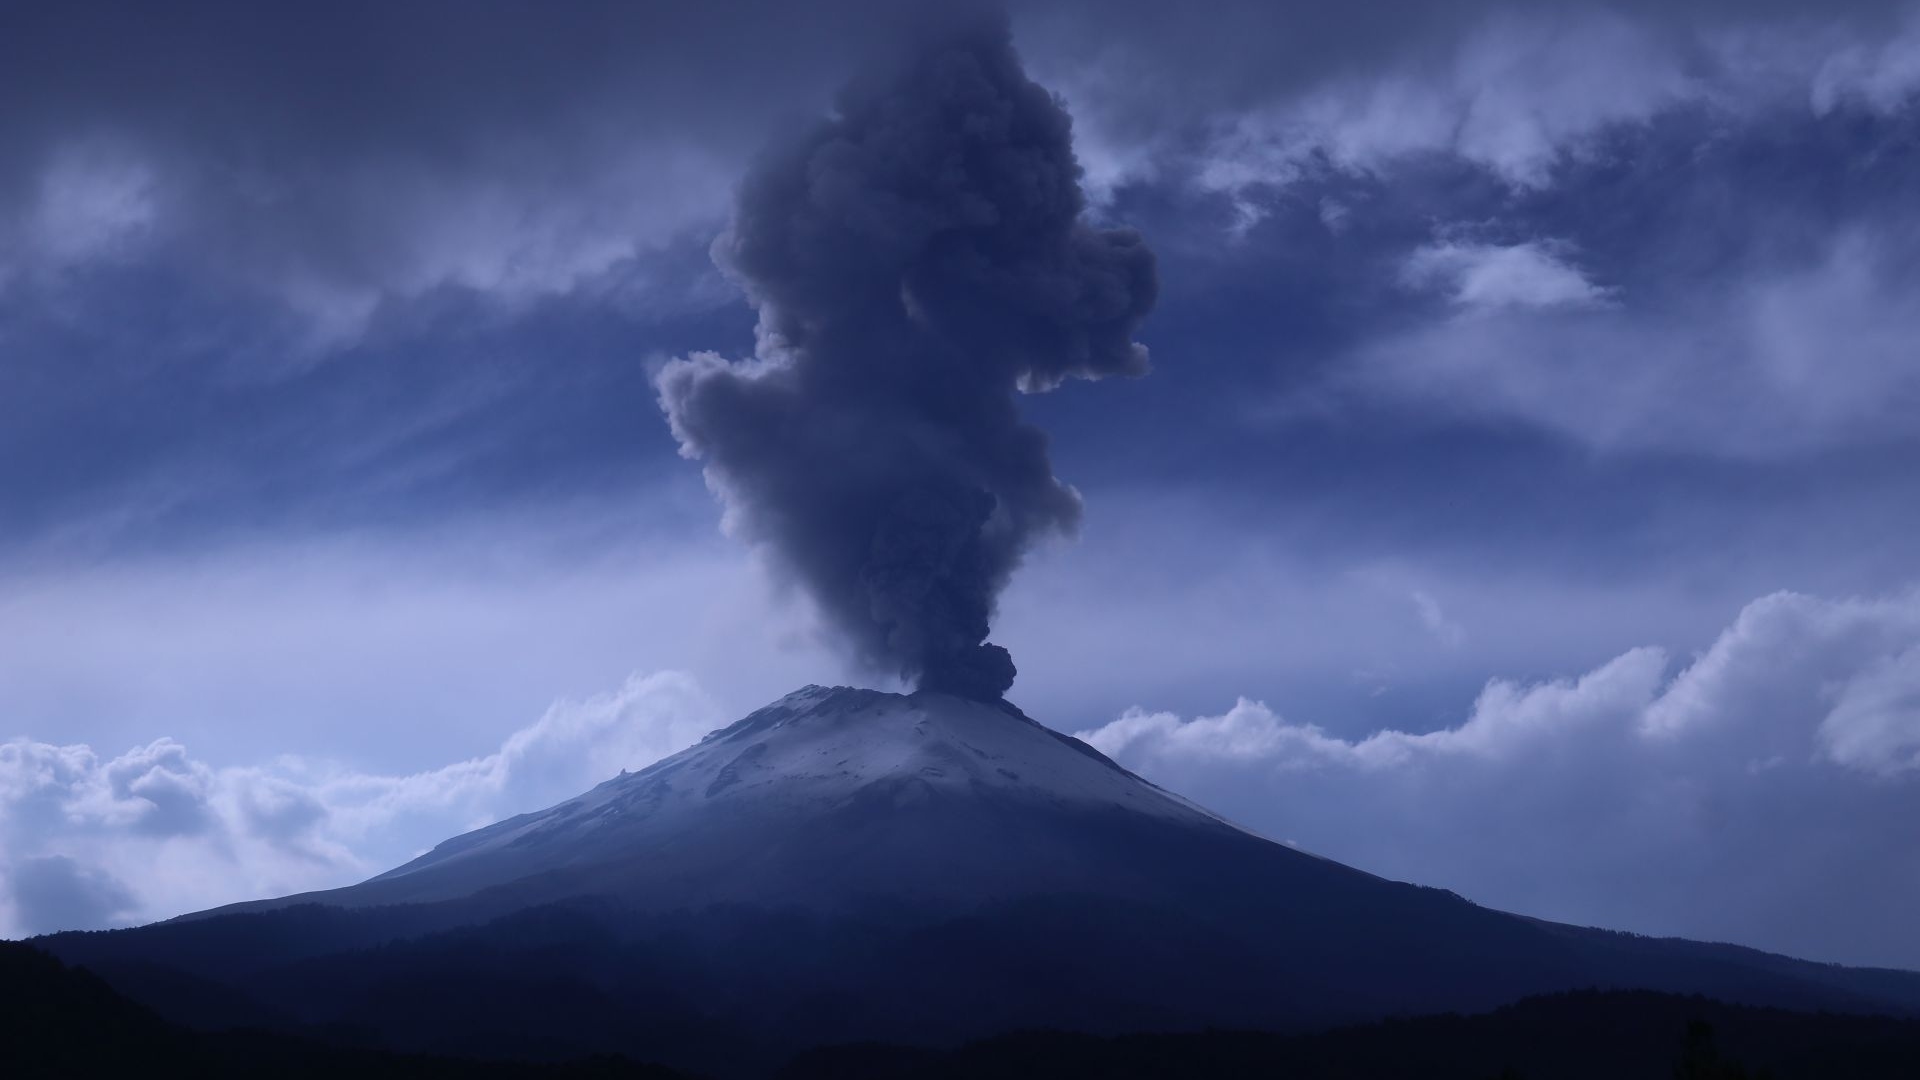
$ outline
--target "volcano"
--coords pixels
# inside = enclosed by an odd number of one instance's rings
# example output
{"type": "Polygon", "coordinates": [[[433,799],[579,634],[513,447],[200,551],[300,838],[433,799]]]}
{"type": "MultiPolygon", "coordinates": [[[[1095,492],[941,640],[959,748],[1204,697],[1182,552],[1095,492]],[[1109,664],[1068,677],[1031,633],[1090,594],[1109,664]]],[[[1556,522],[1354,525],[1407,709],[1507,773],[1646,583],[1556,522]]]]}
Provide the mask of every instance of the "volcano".
{"type": "Polygon", "coordinates": [[[858,1040],[939,1043],[1034,1027],[1113,1032],[1235,1027],[1299,1030],[1396,1015],[1488,1009],[1536,993],[1591,987],[1693,992],[1740,1003],[1862,1012],[1920,1012],[1920,974],[1817,965],[1741,948],[1576,928],[1483,908],[1449,892],[1386,880],[1262,837],[1150,783],[1002,701],[810,686],[711,734],[693,747],[560,804],[451,839],[411,862],[352,887],[242,904],[133,930],[56,936],[41,943],[174,1019],[204,1027],[244,1024],[342,1032],[401,1048],[529,1057],[615,1051],[719,1072],[753,1070],[807,1045],[858,1040]]]}
{"type": "MultiPolygon", "coordinates": [[[[1011,706],[934,693],[904,695],[810,685],[640,772],[622,774],[575,799],[449,840],[412,862],[351,888],[223,909],[253,912],[313,901],[349,907],[497,898],[512,906],[594,894],[648,912],[733,903],[843,914],[905,903],[924,911],[962,912],[986,903],[1082,892],[1139,898],[1168,895],[1166,873],[1146,852],[1189,843],[1271,845],[1129,772],[1080,741],[1052,731],[1011,706]]],[[[1306,868],[1349,874],[1317,859],[1278,852],[1306,868]]]]}

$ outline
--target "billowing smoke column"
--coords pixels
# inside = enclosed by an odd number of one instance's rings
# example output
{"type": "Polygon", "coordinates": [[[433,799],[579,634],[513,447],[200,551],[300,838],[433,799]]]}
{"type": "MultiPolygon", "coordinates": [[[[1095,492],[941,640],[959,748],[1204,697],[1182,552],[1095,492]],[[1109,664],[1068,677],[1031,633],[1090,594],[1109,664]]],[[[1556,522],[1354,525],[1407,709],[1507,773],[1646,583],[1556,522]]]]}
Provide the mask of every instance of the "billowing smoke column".
{"type": "Polygon", "coordinates": [[[1149,357],[1131,337],[1156,296],[1156,262],[1136,232],[1087,225],[1068,117],[1057,100],[1025,76],[1003,25],[988,22],[926,45],[901,69],[847,87],[833,116],[760,161],[742,185],[731,229],[715,243],[715,258],[746,287],[759,313],[757,358],[741,364],[703,353],[668,364],[657,379],[661,400],[686,456],[700,458],[737,534],[766,547],[867,667],[900,673],[924,688],[991,700],[1005,693],[1016,673],[1008,651],[985,642],[998,594],[1029,547],[1045,533],[1072,533],[1081,513],[1078,495],[1053,476],[1044,433],[1020,419],[1014,394],[1052,389],[1066,379],[1143,374],[1149,357]]]}

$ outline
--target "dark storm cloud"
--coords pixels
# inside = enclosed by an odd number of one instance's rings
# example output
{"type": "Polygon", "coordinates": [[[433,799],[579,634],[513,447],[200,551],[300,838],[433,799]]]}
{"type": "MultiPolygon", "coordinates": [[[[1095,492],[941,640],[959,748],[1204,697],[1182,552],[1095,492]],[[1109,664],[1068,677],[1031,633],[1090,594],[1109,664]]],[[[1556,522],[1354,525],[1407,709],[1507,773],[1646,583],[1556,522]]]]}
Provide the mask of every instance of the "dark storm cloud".
{"type": "Polygon", "coordinates": [[[450,2],[265,5],[207,1],[165,5],[89,2],[9,11],[0,41],[0,301],[0,495],[0,551],[38,543],[65,553],[125,542],[152,547],[226,533],[235,522],[381,521],[461,503],[510,503],[513,490],[575,488],[586,478],[674,468],[669,437],[630,423],[631,401],[652,395],[636,356],[746,340],[751,316],[706,256],[734,182],[771,127],[790,114],[811,120],[846,72],[895,43],[917,20],[910,6],[875,0],[693,4],[450,2]]]}
{"type": "MultiPolygon", "coordinates": [[[[400,5],[64,4],[15,12],[1,37],[0,222],[0,492],[0,549],[27,537],[72,552],[75,534],[193,543],[243,522],[358,523],[470,504],[512,506],[529,493],[625,488],[673,469],[666,432],[630,422],[631,400],[649,389],[633,357],[714,346],[738,355],[751,317],[725,283],[695,272],[749,152],[784,112],[813,117],[846,69],[893,48],[921,8],[870,0],[784,5],[426,3],[400,5]],[[283,363],[306,323],[318,325],[329,370],[283,363]],[[661,296],[689,278],[706,282],[695,304],[661,296]],[[633,307],[670,307],[671,326],[633,307]]],[[[1631,184],[1594,169],[1564,169],[1522,200],[1475,162],[1553,163],[1558,135],[1667,85],[1570,31],[1545,61],[1526,63],[1531,37],[1450,75],[1451,53],[1490,24],[1613,11],[1637,29],[1617,50],[1625,58],[1746,12],[1762,23],[1792,15],[1792,4],[1424,4],[1391,0],[1318,8],[1220,0],[1188,14],[1158,3],[1013,3],[1020,52],[1047,86],[1070,89],[1084,162],[1110,137],[1254,114],[1335,79],[1419,89],[1411,100],[1456,105],[1400,131],[1401,98],[1337,123],[1423,154],[1376,168],[1291,170],[1293,144],[1224,160],[1238,201],[1266,217],[1229,244],[1230,208],[1180,192],[1180,164],[1133,174],[1116,212],[1154,237],[1168,286],[1152,330],[1190,361],[1136,390],[1051,396],[1027,415],[1056,436],[1060,471],[1084,485],[1211,481],[1273,507],[1298,505],[1273,489],[1311,483],[1357,506],[1343,527],[1399,520],[1416,537],[1433,534],[1426,515],[1383,511],[1368,465],[1391,466],[1412,499],[1439,499],[1429,477],[1447,460],[1523,473],[1526,504],[1569,501],[1566,478],[1458,438],[1408,452],[1406,417],[1361,417],[1326,440],[1369,454],[1271,446],[1273,423],[1230,421],[1348,359],[1359,343],[1445,306],[1445,291],[1400,288],[1397,261],[1428,243],[1436,223],[1497,221],[1517,241],[1543,236],[1577,243],[1579,267],[1633,298],[1684,295],[1669,269],[1726,281],[1710,260],[1729,239],[1793,237],[1826,207],[1853,206],[1847,191],[1778,200],[1790,212],[1747,221],[1764,181],[1830,171],[1904,176],[1877,147],[1784,127],[1772,116],[1739,132],[1690,132],[1631,184]],[[1467,160],[1448,134],[1485,115],[1513,120],[1467,160]],[[1760,167],[1715,148],[1774,145],[1760,167]],[[1268,467],[1282,458],[1323,462],[1311,470],[1268,467]]],[[[1805,39],[1809,65],[1860,35],[1827,41],[1829,25],[1873,27],[1895,4],[1826,5],[1805,39]]],[[[1686,431],[1717,395],[1663,394],[1686,431]]],[[[1217,161],[1212,143],[1174,143],[1196,170],[1217,161]]]]}
{"type": "MultiPolygon", "coordinates": [[[[268,5],[217,0],[161,5],[96,1],[13,10],[0,41],[0,281],[138,259],[183,267],[258,300],[263,292],[316,325],[325,345],[353,339],[383,306],[452,286],[510,298],[570,292],[683,229],[711,227],[736,169],[782,118],[811,114],[843,73],[892,50],[948,4],[839,0],[803,5],[744,0],[724,4],[580,2],[557,6],[510,0],[268,5]]],[[[1486,25],[1612,11],[1681,54],[1691,36],[1744,19],[1782,24],[1794,4],[1517,3],[1487,0],[1437,5],[1398,0],[1315,6],[1217,0],[1190,11],[1159,3],[1017,0],[1009,5],[1022,49],[1044,75],[1086,90],[1076,104],[1098,115],[1107,138],[1153,143],[1168,132],[1287,99],[1325,79],[1428,73],[1486,25]]],[[[1866,0],[1825,9],[1822,20],[1873,29],[1899,5],[1866,0]]],[[[1633,96],[1638,73],[1624,70],[1612,91],[1633,96]]]]}
{"type": "Polygon", "coordinates": [[[896,38],[911,17],[879,2],[839,0],[823,10],[759,0],[725,4],[454,2],[265,5],[208,1],[166,5],[85,2],[10,11],[0,49],[0,267],[0,288],[50,280],[87,286],[86,273],[129,263],[162,265],[223,286],[255,307],[279,301],[325,349],[354,341],[384,305],[454,286],[509,299],[569,292],[691,227],[716,229],[728,181],[775,121],[790,110],[807,115],[849,67],[896,38]]]}
{"type": "Polygon", "coordinates": [[[1015,393],[1050,389],[1067,379],[1143,374],[1148,355],[1131,337],[1156,295],[1154,260],[1136,232],[1086,225],[1068,116],[1049,93],[1026,77],[1003,26],[984,18],[932,39],[903,66],[854,83],[841,96],[837,115],[762,161],[741,188],[735,220],[715,254],[744,283],[760,313],[760,357],[739,366],[710,355],[675,362],[659,377],[662,401],[687,454],[702,458],[744,536],[768,546],[865,664],[916,679],[922,687],[990,698],[1005,692],[1015,674],[1006,650],[984,643],[996,597],[1029,547],[1043,535],[1072,532],[1081,513],[1078,496],[1053,476],[1044,434],[1020,418],[1015,393]]]}

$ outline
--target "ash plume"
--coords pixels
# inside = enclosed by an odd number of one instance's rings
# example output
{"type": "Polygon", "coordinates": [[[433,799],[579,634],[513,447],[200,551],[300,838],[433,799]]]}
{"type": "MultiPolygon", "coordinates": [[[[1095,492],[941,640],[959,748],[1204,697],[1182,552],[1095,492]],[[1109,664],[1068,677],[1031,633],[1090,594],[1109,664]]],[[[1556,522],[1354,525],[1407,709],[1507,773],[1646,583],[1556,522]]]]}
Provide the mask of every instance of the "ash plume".
{"type": "Polygon", "coordinates": [[[1050,390],[1067,379],[1143,374],[1147,350],[1131,338],[1158,291],[1154,257],[1135,231],[1088,225],[1068,114],[1051,94],[1025,76],[1003,21],[982,19],[919,45],[905,64],[855,81],[842,92],[833,115],[761,159],[742,183],[731,228],[715,242],[715,259],[744,285],[759,314],[756,357],[737,364],[703,353],[667,364],[657,380],[660,398],[684,455],[702,460],[734,532],[769,551],[777,568],[802,587],[860,664],[915,680],[919,687],[989,700],[1004,695],[1016,672],[1006,649],[985,642],[1000,591],[1036,539],[1074,531],[1082,508],[1076,492],[1053,476],[1045,433],[1021,419],[1015,394],[1050,390]]]}

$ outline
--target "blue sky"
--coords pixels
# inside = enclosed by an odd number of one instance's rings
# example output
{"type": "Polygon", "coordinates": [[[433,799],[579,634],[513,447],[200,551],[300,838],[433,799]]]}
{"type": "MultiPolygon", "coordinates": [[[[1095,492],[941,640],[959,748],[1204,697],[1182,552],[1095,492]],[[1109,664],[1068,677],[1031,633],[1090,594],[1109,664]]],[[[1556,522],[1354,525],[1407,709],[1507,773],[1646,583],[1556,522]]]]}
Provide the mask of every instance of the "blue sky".
{"type": "MultiPolygon", "coordinates": [[[[1014,45],[1071,112],[1094,224],[1137,226],[1159,256],[1160,300],[1139,333],[1155,362],[1148,377],[1074,384],[1020,402],[1086,505],[1078,536],[1033,553],[1002,597],[994,634],[1021,665],[1012,700],[1144,773],[1267,833],[1368,869],[1548,918],[1749,943],[1823,959],[1920,966],[1920,654],[1920,428],[1919,9],[1907,4],[1370,3],[1328,9],[1219,2],[1175,19],[1150,4],[1015,4],[1014,45]]],[[[751,547],[722,533],[719,508],[661,416],[653,375],[693,351],[751,356],[755,312],[708,251],[759,148],[824,112],[847,75],[893,54],[920,15],[909,6],[849,3],[716,14],[701,6],[327,5],[298,15],[251,5],[48,9],[1,44],[0,146],[0,737],[0,933],[122,922],[368,875],[458,830],[569,796],[806,682],[867,681],[751,547]]]]}

